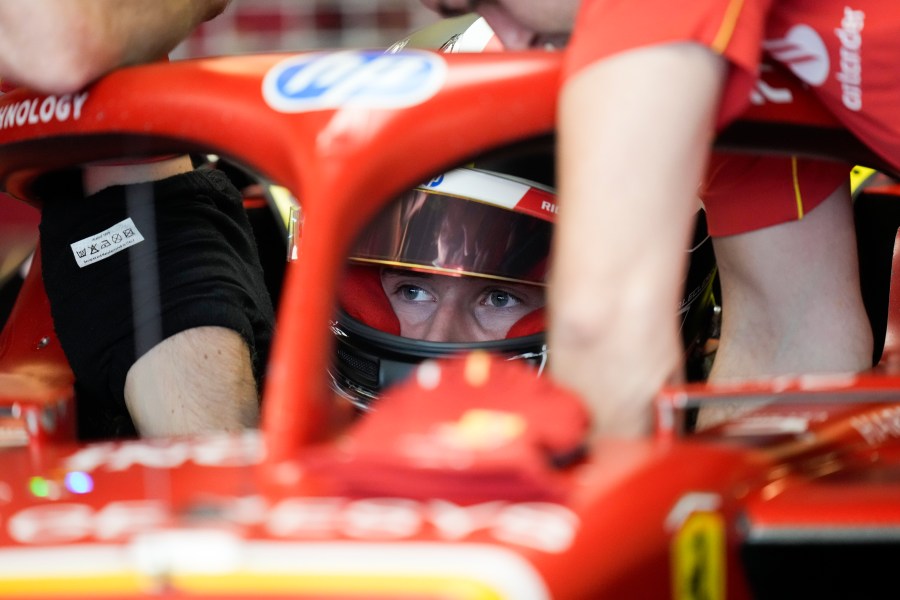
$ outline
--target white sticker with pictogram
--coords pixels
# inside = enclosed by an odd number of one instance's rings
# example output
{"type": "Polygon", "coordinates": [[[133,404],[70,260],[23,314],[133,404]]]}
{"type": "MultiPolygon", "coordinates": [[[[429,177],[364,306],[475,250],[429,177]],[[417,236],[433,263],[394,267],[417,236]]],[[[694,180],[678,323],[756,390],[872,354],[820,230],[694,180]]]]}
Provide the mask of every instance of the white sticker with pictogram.
{"type": "Polygon", "coordinates": [[[99,233],[71,244],[72,251],[80,268],[104,259],[143,241],[143,237],[136,227],[131,218],[126,219],[99,233]]]}

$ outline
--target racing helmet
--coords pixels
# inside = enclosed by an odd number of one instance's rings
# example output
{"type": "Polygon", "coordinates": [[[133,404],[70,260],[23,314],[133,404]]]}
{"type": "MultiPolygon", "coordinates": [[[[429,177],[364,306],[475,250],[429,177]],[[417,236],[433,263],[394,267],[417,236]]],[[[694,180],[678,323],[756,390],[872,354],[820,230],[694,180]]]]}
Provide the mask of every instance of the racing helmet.
{"type": "Polygon", "coordinates": [[[331,326],[337,340],[336,360],[331,375],[335,390],[361,408],[365,408],[386,386],[403,378],[421,361],[478,349],[530,361],[541,371],[546,363],[543,299],[556,203],[553,190],[535,182],[477,168],[459,168],[441,175],[401,195],[371,222],[357,239],[351,251],[339,289],[337,315],[331,326]],[[525,286],[538,301],[535,308],[511,324],[502,339],[437,341],[401,335],[401,324],[382,283],[385,273],[399,270],[435,277],[484,281],[486,286],[525,286]]]}
{"type": "MultiPolygon", "coordinates": [[[[490,169],[459,168],[439,176],[400,197],[363,232],[350,254],[340,288],[337,315],[331,324],[337,342],[336,357],[330,373],[334,391],[365,411],[386,387],[405,378],[421,361],[478,349],[528,361],[540,376],[548,361],[543,307],[529,313],[513,324],[503,338],[486,341],[430,341],[400,336],[400,326],[381,283],[380,269],[400,268],[443,276],[474,277],[501,282],[515,282],[545,288],[552,230],[558,204],[553,191],[552,156],[489,163],[490,169]]],[[[710,360],[705,348],[708,339],[717,335],[719,308],[715,300],[716,265],[703,209],[699,202],[694,237],[687,251],[689,265],[681,304],[678,308],[688,380],[702,379],[708,371],[710,360]]],[[[502,45],[482,17],[467,15],[435,23],[392,45],[386,52],[397,52],[407,47],[436,49],[448,53],[502,51],[502,45]]]]}
{"type": "MultiPolygon", "coordinates": [[[[541,374],[548,361],[543,303],[517,320],[500,339],[436,341],[401,334],[401,323],[389,300],[383,273],[399,269],[444,278],[476,278],[502,287],[509,284],[530,286],[544,298],[553,226],[557,207],[554,189],[529,180],[484,169],[460,168],[437,177],[400,196],[371,222],[352,247],[338,291],[338,309],[331,326],[337,342],[336,357],[330,373],[334,390],[364,410],[385,388],[405,377],[423,360],[479,349],[527,361],[541,374]]],[[[705,341],[717,334],[718,310],[714,293],[716,266],[703,208],[698,208],[694,237],[687,251],[689,265],[682,300],[676,309],[679,315],[688,379],[703,379],[709,367],[705,341]]]]}

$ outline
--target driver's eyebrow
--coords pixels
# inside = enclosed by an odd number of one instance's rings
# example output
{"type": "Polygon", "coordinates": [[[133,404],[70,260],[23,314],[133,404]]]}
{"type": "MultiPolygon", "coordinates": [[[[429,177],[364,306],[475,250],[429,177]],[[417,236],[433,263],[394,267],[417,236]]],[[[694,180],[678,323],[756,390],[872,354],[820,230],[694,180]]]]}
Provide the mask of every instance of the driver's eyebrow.
{"type": "Polygon", "coordinates": [[[443,18],[448,18],[460,16],[471,13],[476,11],[480,0],[466,0],[465,4],[461,7],[451,7],[446,4],[446,0],[439,0],[437,4],[437,11],[443,18]]]}

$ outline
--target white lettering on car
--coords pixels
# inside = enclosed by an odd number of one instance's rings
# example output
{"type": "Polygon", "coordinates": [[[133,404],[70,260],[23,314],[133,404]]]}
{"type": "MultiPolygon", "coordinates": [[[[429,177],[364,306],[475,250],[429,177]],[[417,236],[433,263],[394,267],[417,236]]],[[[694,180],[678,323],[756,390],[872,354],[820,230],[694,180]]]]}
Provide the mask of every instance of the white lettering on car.
{"type": "Polygon", "coordinates": [[[10,517],[7,522],[7,530],[10,538],[22,544],[50,544],[77,541],[91,535],[91,526],[94,509],[88,505],[72,503],[56,503],[54,504],[44,504],[21,510],[10,517]]]}
{"type": "Polygon", "coordinates": [[[882,410],[875,414],[868,414],[852,418],[849,423],[865,440],[868,444],[874,446],[883,443],[891,438],[900,438],[900,407],[891,407],[882,410]]]}
{"type": "Polygon", "coordinates": [[[257,432],[247,432],[239,436],[215,436],[196,441],[181,441],[163,444],[150,441],[120,442],[111,442],[89,445],[77,451],[65,460],[65,465],[68,470],[91,472],[101,468],[111,471],[123,471],[135,466],[150,468],[175,468],[190,462],[200,465],[226,467],[256,464],[260,462],[263,451],[261,440],[257,432]]]}
{"type": "MultiPolygon", "coordinates": [[[[549,552],[561,552],[571,544],[578,526],[578,517],[565,506],[546,502],[516,503],[495,501],[462,507],[446,500],[421,501],[397,498],[350,499],[339,497],[298,497],[286,498],[272,505],[261,495],[223,499],[221,514],[224,521],[245,525],[261,525],[273,538],[328,539],[339,537],[361,540],[396,540],[414,538],[426,532],[446,541],[462,540],[480,531],[499,541],[549,552]]],[[[208,467],[250,466],[261,462],[263,450],[261,439],[257,432],[248,432],[239,436],[218,436],[200,440],[161,443],[150,440],[93,444],[80,449],[64,461],[66,470],[92,472],[102,469],[111,472],[121,472],[137,466],[153,469],[172,469],[191,463],[208,467]]],[[[112,503],[98,510],[82,504],[61,504],[37,506],[22,510],[7,522],[11,537],[24,544],[77,541],[90,538],[107,540],[150,529],[165,519],[164,506],[154,507],[153,501],[112,503]]]]}
{"type": "Polygon", "coordinates": [[[27,99],[0,106],[0,129],[5,129],[54,121],[65,122],[71,119],[76,121],[81,118],[84,105],[89,96],[88,91],[76,94],[51,95],[40,98],[27,99]]]}
{"type": "MultiPolygon", "coordinates": [[[[405,540],[427,535],[446,541],[459,541],[481,532],[500,542],[550,553],[562,552],[571,546],[579,524],[578,516],[563,505],[544,502],[513,503],[504,501],[493,501],[470,506],[460,506],[445,500],[422,501],[398,498],[353,499],[338,497],[285,498],[270,506],[263,497],[254,496],[226,499],[221,514],[224,521],[244,525],[261,525],[270,536],[277,539],[310,540],[345,538],[363,541],[405,540]]],[[[89,541],[121,541],[137,534],[172,525],[169,504],[162,500],[114,501],[98,509],[85,504],[75,503],[41,504],[20,510],[8,519],[6,525],[10,538],[23,545],[53,544],[89,541]]]]}
{"type": "Polygon", "coordinates": [[[303,538],[333,537],[339,535],[354,539],[377,540],[392,540],[413,538],[429,528],[440,539],[451,541],[459,540],[483,530],[496,540],[549,552],[560,552],[568,548],[574,538],[579,519],[572,511],[562,505],[540,502],[526,503],[490,502],[469,506],[460,506],[445,500],[432,500],[425,502],[394,498],[377,498],[354,500],[339,498],[291,498],[280,502],[271,512],[265,524],[269,534],[276,537],[303,538]]]}

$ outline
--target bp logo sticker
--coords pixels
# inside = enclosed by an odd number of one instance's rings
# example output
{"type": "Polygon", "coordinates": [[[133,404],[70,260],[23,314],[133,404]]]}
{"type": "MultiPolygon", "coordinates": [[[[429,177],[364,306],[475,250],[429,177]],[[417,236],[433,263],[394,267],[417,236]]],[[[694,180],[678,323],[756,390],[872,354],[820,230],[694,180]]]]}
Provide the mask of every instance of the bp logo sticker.
{"type": "Polygon", "coordinates": [[[440,174],[427,182],[424,187],[432,188],[436,188],[441,185],[444,180],[444,174],[440,174]]]}
{"type": "Polygon", "coordinates": [[[380,51],[342,51],[330,53],[316,53],[296,56],[278,63],[264,76],[262,93],[267,104],[277,111],[290,113],[350,106],[373,108],[397,108],[415,105],[433,96],[445,82],[446,64],[439,55],[420,51],[406,51],[388,55],[380,51]]]}

